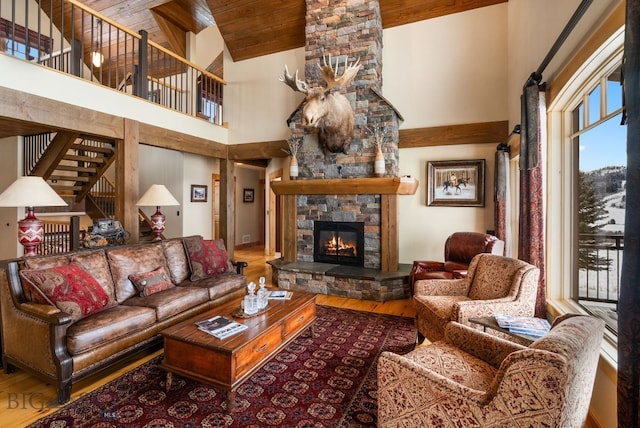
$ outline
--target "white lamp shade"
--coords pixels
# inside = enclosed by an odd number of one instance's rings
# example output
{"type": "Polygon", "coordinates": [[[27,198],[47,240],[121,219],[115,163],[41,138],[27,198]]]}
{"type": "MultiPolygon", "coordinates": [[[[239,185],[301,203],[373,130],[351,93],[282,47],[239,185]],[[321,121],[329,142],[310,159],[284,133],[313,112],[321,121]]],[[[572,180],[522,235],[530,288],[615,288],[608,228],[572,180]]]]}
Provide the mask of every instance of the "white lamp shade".
{"type": "Polygon", "coordinates": [[[139,206],[176,206],[180,204],[173,196],[164,185],[154,184],[148,189],[138,201],[136,205],[139,206]]]}
{"type": "Polygon", "coordinates": [[[19,178],[6,189],[0,196],[0,207],[25,207],[48,206],[66,206],[68,205],[42,177],[36,176],[24,176],[19,178]]]}
{"type": "Polygon", "coordinates": [[[94,67],[99,68],[103,64],[104,60],[104,55],[99,52],[95,51],[91,53],[92,63],[94,67]]]}

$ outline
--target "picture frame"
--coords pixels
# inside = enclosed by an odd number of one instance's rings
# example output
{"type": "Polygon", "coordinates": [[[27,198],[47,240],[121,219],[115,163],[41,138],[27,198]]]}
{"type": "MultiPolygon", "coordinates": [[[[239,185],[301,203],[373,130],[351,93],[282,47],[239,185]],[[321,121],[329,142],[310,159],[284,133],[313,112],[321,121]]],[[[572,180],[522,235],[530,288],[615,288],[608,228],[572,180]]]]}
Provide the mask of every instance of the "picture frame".
{"type": "Polygon", "coordinates": [[[254,189],[250,188],[245,188],[243,191],[243,202],[246,203],[253,203],[255,194],[254,193],[254,189]]]}
{"type": "Polygon", "coordinates": [[[427,161],[427,206],[454,206],[483,207],[485,203],[485,159],[476,159],[474,160],[439,161],[427,161]]]}
{"type": "Polygon", "coordinates": [[[208,185],[196,185],[192,184],[191,187],[191,202],[207,202],[208,185]]]}

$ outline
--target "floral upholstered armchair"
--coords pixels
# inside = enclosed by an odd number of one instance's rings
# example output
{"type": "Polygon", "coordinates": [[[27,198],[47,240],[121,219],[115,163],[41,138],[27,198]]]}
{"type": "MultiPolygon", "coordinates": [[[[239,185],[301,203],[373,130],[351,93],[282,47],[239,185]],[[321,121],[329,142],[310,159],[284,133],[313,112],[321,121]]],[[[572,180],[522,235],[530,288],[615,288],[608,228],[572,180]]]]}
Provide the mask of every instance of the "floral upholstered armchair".
{"type": "MultiPolygon", "coordinates": [[[[420,343],[426,338],[431,342],[442,339],[447,322],[453,321],[472,326],[469,318],[490,316],[496,313],[501,313],[522,316],[534,316],[539,276],[539,268],[518,259],[484,253],[475,256],[470,263],[467,277],[453,280],[432,279],[417,280],[414,285],[413,302],[416,313],[416,324],[420,343]]],[[[503,334],[496,332],[497,336],[503,334]]]]}
{"type": "Polygon", "coordinates": [[[378,362],[378,427],[499,427],[538,426],[564,428],[582,428],[588,412],[599,357],[604,325],[602,320],[588,316],[569,314],[556,319],[549,333],[526,347],[454,322],[447,325],[444,340],[418,347],[404,356],[384,351],[378,362]]]}

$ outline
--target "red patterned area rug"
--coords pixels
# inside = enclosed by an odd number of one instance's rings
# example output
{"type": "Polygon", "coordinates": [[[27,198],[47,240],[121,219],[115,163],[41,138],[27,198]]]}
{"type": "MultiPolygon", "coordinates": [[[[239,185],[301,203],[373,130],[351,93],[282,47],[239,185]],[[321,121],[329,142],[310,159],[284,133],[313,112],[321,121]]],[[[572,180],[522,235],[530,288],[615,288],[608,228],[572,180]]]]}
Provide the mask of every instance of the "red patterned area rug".
{"type": "Polygon", "coordinates": [[[318,306],[314,335],[303,334],[286,347],[237,389],[234,413],[226,414],[226,391],[175,375],[170,391],[165,390],[165,372],[158,366],[163,356],[157,357],[35,423],[31,427],[67,428],[72,427],[289,427],[375,427],[377,420],[377,360],[382,351],[405,353],[413,349],[417,337],[413,319],[322,306],[318,306]]]}

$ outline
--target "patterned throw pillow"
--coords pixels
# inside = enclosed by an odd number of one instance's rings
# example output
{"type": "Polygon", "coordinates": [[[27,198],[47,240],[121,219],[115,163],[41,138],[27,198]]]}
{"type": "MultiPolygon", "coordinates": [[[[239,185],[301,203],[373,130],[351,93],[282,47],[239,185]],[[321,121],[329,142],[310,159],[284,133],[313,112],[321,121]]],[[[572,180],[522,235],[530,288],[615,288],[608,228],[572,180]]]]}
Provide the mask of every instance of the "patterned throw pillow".
{"type": "Polygon", "coordinates": [[[150,272],[129,275],[129,278],[136,288],[140,291],[140,295],[145,297],[174,287],[174,285],[169,278],[164,268],[160,267],[150,272]]]}
{"type": "Polygon", "coordinates": [[[77,321],[93,313],[99,312],[109,306],[109,297],[97,281],[87,272],[78,265],[73,263],[44,269],[32,269],[21,270],[19,273],[26,286],[31,288],[29,293],[39,302],[52,304],[71,316],[73,320],[77,321]],[[39,293],[39,297],[34,296],[39,293]]]}
{"type": "Polygon", "coordinates": [[[195,281],[216,275],[227,271],[228,256],[226,252],[221,250],[213,240],[205,240],[200,237],[192,237],[184,238],[185,247],[187,251],[191,273],[190,280],[195,281]]]}

